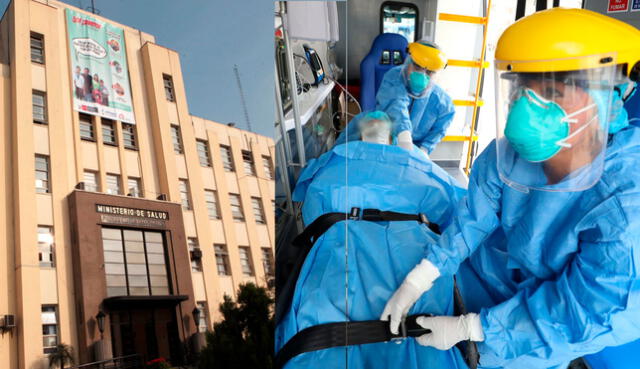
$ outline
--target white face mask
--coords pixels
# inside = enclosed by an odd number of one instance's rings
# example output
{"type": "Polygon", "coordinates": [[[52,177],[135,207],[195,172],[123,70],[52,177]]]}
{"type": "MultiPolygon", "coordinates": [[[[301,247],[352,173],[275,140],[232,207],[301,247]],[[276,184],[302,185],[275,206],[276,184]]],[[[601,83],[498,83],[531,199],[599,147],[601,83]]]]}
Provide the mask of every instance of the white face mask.
{"type": "Polygon", "coordinates": [[[391,128],[389,123],[384,121],[378,120],[373,120],[368,122],[361,127],[361,131],[362,141],[388,145],[390,141],[391,128]]]}

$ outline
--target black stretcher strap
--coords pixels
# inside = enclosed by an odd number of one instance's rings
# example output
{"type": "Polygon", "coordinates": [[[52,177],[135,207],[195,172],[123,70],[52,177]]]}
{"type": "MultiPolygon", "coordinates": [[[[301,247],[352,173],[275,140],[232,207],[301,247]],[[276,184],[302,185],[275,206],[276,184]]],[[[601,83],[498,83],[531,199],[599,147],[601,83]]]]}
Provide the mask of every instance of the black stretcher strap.
{"type": "Polygon", "coordinates": [[[336,347],[341,347],[374,343],[390,341],[397,338],[416,337],[432,332],[417,325],[416,318],[429,315],[413,315],[406,318],[400,328],[399,334],[391,334],[388,321],[375,320],[351,322],[339,322],[323,324],[309,327],[299,332],[286,343],[277,354],[275,360],[275,368],[280,369],[291,359],[299,354],[336,347]]]}
{"type": "MultiPolygon", "coordinates": [[[[474,341],[468,340],[467,341],[459,342],[456,346],[461,352],[466,363],[469,367],[469,369],[476,369],[479,362],[479,354],[478,350],[477,345],[474,341]]],[[[462,315],[467,314],[467,310],[464,304],[462,296],[458,286],[456,277],[454,275],[454,315],[462,315]]]]}
{"type": "Polygon", "coordinates": [[[291,269],[285,273],[286,278],[282,283],[276,277],[276,306],[275,313],[276,325],[280,321],[289,308],[299,274],[308,254],[316,241],[330,228],[336,223],[347,220],[360,220],[376,222],[379,221],[416,221],[427,226],[431,230],[437,234],[440,234],[439,225],[429,222],[425,214],[409,214],[390,211],[381,211],[377,209],[362,209],[354,207],[350,213],[344,213],[334,212],[321,215],[305,228],[303,232],[296,237],[291,242],[293,246],[298,248],[299,252],[295,253],[295,259],[280,261],[279,267],[291,269]]]}
{"type": "Polygon", "coordinates": [[[348,220],[360,220],[376,222],[379,221],[416,221],[426,225],[435,233],[440,234],[438,225],[430,222],[425,214],[409,214],[390,211],[383,211],[376,209],[366,209],[362,210],[358,208],[352,208],[350,213],[340,213],[336,212],[323,214],[317,218],[310,224],[306,227],[304,231],[293,240],[293,245],[300,247],[310,246],[323,234],[337,222],[348,220]]]}
{"type": "Polygon", "coordinates": [[[336,223],[342,221],[349,219],[349,214],[333,212],[335,213],[327,213],[320,216],[305,228],[303,232],[296,237],[292,242],[293,245],[297,247],[307,247],[312,246],[315,241],[331,227],[336,223]]]}
{"type": "MultiPolygon", "coordinates": [[[[368,209],[352,208],[350,213],[342,213],[336,212],[323,214],[317,218],[310,224],[292,241],[292,245],[301,249],[293,268],[286,282],[276,296],[276,322],[279,322],[281,318],[289,308],[299,274],[306,257],[317,240],[330,228],[338,222],[349,220],[361,220],[374,222],[383,221],[416,221],[429,227],[433,232],[440,234],[438,225],[430,222],[425,214],[409,214],[390,211],[381,211],[377,209],[368,209]]],[[[323,324],[311,327],[299,332],[286,343],[276,356],[276,368],[281,368],[291,358],[304,352],[319,350],[339,346],[354,345],[377,342],[384,342],[396,337],[389,332],[388,322],[376,320],[374,321],[346,322],[323,324]]],[[[421,331],[420,335],[427,333],[415,323],[416,316],[406,318],[405,328],[412,331],[421,331]]]]}
{"type": "Polygon", "coordinates": [[[275,319],[277,325],[288,310],[293,297],[296,283],[302,267],[307,256],[316,240],[332,226],[336,223],[348,219],[349,214],[333,212],[321,215],[305,228],[303,232],[294,238],[291,243],[297,250],[290,258],[282,261],[278,260],[279,270],[290,269],[283,274],[279,274],[284,278],[284,282],[280,282],[276,277],[276,296],[275,319]]]}

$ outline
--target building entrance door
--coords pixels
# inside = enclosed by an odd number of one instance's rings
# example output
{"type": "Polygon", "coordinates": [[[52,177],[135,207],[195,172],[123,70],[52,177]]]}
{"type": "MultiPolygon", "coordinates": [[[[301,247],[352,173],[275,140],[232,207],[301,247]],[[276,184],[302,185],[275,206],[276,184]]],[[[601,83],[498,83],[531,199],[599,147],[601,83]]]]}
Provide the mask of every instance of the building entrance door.
{"type": "Polygon", "coordinates": [[[110,313],[112,346],[113,357],[135,354],[140,355],[141,359],[145,362],[161,357],[165,358],[174,365],[182,364],[183,360],[183,353],[181,348],[174,308],[144,308],[115,311],[110,313]]]}

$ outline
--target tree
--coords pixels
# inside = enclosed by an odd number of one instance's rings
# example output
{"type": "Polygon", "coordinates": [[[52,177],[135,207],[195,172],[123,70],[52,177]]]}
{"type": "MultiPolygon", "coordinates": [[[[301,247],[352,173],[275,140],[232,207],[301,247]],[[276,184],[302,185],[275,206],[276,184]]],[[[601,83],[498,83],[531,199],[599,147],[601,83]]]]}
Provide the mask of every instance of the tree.
{"type": "Polygon", "coordinates": [[[219,310],[223,316],[223,320],[214,324],[213,331],[207,332],[206,337],[207,346],[200,352],[199,363],[199,369],[219,368],[234,369],[254,368],[259,369],[273,369],[274,333],[275,323],[272,311],[273,299],[267,289],[248,283],[239,286],[237,302],[232,301],[230,297],[225,295],[224,302],[220,304],[219,310]]]}
{"type": "Polygon", "coordinates": [[[49,368],[54,368],[58,366],[62,369],[64,369],[66,364],[72,365],[74,364],[73,351],[72,347],[64,343],[56,344],[54,351],[48,354],[49,368]]]}

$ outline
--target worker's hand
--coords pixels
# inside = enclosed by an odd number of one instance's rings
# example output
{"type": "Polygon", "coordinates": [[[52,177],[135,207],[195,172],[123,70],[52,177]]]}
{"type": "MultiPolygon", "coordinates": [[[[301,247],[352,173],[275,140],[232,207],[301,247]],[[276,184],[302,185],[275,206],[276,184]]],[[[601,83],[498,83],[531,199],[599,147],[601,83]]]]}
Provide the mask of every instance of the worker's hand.
{"type": "Polygon", "coordinates": [[[413,143],[412,139],[411,132],[407,130],[406,130],[399,132],[397,136],[397,145],[405,149],[410,151],[413,150],[413,143]]]}
{"type": "Polygon", "coordinates": [[[423,259],[407,276],[401,285],[396,291],[386,305],[380,319],[383,320],[390,320],[390,329],[393,334],[398,334],[398,329],[401,322],[411,307],[423,293],[429,290],[432,286],[434,281],[440,274],[437,268],[428,259],[423,259]]]}
{"type": "Polygon", "coordinates": [[[453,316],[419,317],[415,322],[426,329],[431,330],[431,333],[425,334],[416,338],[417,342],[424,346],[430,346],[440,350],[448,350],[459,342],[467,340],[476,341],[484,341],[484,336],[479,314],[471,313],[465,315],[453,316]]]}
{"type": "Polygon", "coordinates": [[[424,147],[420,147],[420,149],[424,154],[427,158],[428,159],[430,159],[428,150],[424,147]]]}

